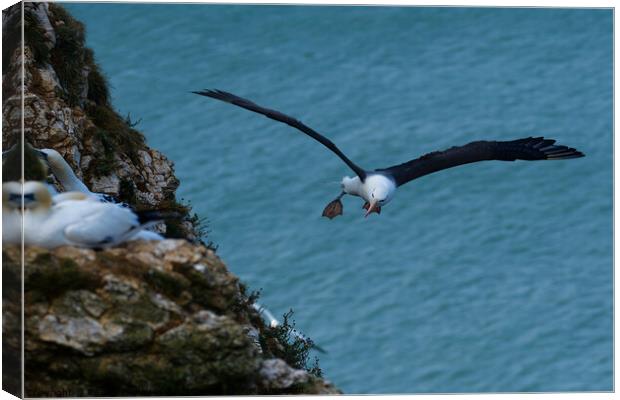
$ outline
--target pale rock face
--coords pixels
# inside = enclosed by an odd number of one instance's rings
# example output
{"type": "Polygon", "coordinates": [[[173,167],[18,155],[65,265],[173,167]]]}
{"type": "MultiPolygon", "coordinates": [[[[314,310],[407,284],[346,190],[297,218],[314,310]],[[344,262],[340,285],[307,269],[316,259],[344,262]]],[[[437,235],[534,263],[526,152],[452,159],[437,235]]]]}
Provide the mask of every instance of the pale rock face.
{"type": "Polygon", "coordinates": [[[60,81],[59,83],[56,73],[50,65],[46,65],[46,68],[39,68],[39,73],[41,76],[41,87],[45,90],[47,95],[53,95],[56,89],[61,89],[60,81]]]}
{"type": "Polygon", "coordinates": [[[41,27],[45,31],[45,35],[48,40],[48,46],[50,49],[54,47],[56,43],[56,37],[55,32],[52,26],[48,16],[49,10],[49,5],[46,3],[41,3],[34,7],[33,9],[41,27]]]}
{"type": "Polygon", "coordinates": [[[269,359],[262,362],[259,373],[261,377],[263,385],[271,389],[284,389],[289,388],[295,384],[301,384],[309,381],[309,375],[306,371],[290,367],[286,362],[280,359],[269,359]]]}
{"type": "MultiPolygon", "coordinates": [[[[179,183],[175,176],[172,163],[158,151],[149,148],[145,145],[137,149],[138,157],[131,159],[126,153],[115,154],[117,161],[111,172],[105,176],[94,176],[94,168],[102,157],[104,149],[100,140],[91,137],[87,132],[97,128],[81,107],[72,107],[56,94],[67,90],[62,87],[56,72],[50,64],[37,65],[31,50],[26,46],[23,62],[26,71],[25,88],[25,107],[24,111],[26,136],[33,146],[39,148],[52,148],[58,151],[72,167],[79,178],[86,178],[85,183],[91,191],[119,195],[121,179],[133,183],[136,196],[143,205],[155,208],[165,200],[167,195],[175,191],[179,183]],[[90,169],[90,173],[84,173],[90,169]]],[[[20,123],[21,115],[19,94],[16,89],[13,94],[3,99],[3,145],[5,149],[14,142],[14,137],[20,133],[20,123]]],[[[37,18],[47,40],[46,44],[49,49],[53,49],[57,41],[54,26],[58,26],[60,21],[54,23],[48,3],[25,3],[25,8],[32,11],[37,18]]],[[[6,87],[18,88],[21,82],[20,65],[22,61],[21,53],[17,47],[11,58],[11,66],[4,71],[3,80],[6,87]]],[[[85,83],[78,94],[81,104],[85,106],[89,105],[87,79],[91,70],[85,66],[82,72],[85,83]]],[[[3,27],[9,18],[5,15],[3,27]]]]}
{"type": "Polygon", "coordinates": [[[116,174],[111,174],[111,175],[99,177],[92,183],[99,189],[95,191],[97,192],[109,194],[117,194],[119,190],[120,186],[120,180],[116,174]]]}
{"type": "MultiPolygon", "coordinates": [[[[66,246],[51,250],[27,246],[25,253],[25,339],[26,357],[30,364],[25,390],[32,395],[53,387],[62,387],[70,394],[115,394],[106,391],[106,379],[113,376],[126,394],[161,395],[174,386],[176,395],[209,394],[219,385],[229,382],[247,382],[248,393],[259,393],[261,383],[258,373],[262,359],[262,351],[258,342],[259,329],[251,325],[248,310],[241,307],[238,280],[209,249],[180,240],[169,240],[161,242],[130,242],[122,247],[97,251],[66,246]],[[116,376],[113,368],[129,368],[116,376]],[[45,381],[50,372],[54,371],[54,381],[45,381]],[[202,271],[195,270],[196,263],[205,267],[202,271]]],[[[4,304],[3,333],[15,352],[20,350],[19,340],[13,339],[13,333],[19,337],[20,300],[18,296],[4,304]]],[[[22,274],[20,246],[5,246],[3,260],[4,276],[13,282],[22,274]]]]}
{"type": "Polygon", "coordinates": [[[63,316],[47,315],[38,324],[40,339],[45,342],[50,342],[63,347],[70,348],[84,355],[91,356],[97,352],[101,351],[107,343],[115,341],[123,332],[123,328],[115,324],[109,324],[103,325],[96,320],[90,317],[67,317],[63,316]]]}

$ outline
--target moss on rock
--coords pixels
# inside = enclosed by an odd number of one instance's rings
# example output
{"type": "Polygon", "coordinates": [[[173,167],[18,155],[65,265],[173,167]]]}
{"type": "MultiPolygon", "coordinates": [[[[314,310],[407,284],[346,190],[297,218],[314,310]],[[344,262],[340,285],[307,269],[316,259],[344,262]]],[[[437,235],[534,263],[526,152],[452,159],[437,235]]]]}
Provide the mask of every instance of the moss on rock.
{"type": "MultiPolygon", "coordinates": [[[[32,247],[25,250],[26,396],[60,392],[65,396],[257,394],[266,393],[304,393],[313,377],[303,370],[283,366],[284,360],[265,364],[265,359],[274,357],[250,332],[264,331],[264,326],[242,293],[237,279],[211,250],[179,240],[167,240],[160,242],[130,242],[121,247],[99,251],[66,247],[49,250],[32,247]],[[158,279],[144,279],[155,271],[158,279]],[[272,375],[278,377],[276,383],[265,379],[272,375]]],[[[6,246],[3,253],[3,277],[8,282],[17,282],[21,273],[19,265],[20,255],[18,246],[6,246]]],[[[18,321],[19,306],[4,308],[8,329],[18,321]]],[[[322,380],[322,391],[338,392],[322,380]]]]}

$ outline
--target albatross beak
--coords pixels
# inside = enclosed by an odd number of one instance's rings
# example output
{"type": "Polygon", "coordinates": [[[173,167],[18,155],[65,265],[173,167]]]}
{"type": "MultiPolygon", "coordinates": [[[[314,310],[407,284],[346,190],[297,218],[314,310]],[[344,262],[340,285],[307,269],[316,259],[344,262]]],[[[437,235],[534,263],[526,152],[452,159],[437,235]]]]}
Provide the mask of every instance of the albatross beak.
{"type": "Polygon", "coordinates": [[[378,204],[377,201],[370,202],[364,217],[368,217],[371,213],[376,212],[374,213],[380,214],[381,210],[381,208],[378,204]]]}

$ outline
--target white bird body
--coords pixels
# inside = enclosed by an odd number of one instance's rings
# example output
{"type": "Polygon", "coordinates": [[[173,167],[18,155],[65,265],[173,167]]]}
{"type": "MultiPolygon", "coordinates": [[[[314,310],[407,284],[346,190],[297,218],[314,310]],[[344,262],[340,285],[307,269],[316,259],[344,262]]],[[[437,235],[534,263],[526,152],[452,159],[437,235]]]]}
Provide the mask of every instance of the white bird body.
{"type": "Polygon", "coordinates": [[[51,248],[67,245],[90,247],[107,247],[119,244],[133,237],[142,228],[137,216],[129,210],[105,203],[76,200],[66,200],[48,209],[28,211],[24,213],[24,243],[28,244],[51,248]]]}
{"type": "MultiPolygon", "coordinates": [[[[52,193],[52,200],[53,204],[58,204],[62,202],[70,200],[91,201],[98,201],[97,199],[85,193],[72,191],[72,192],[52,193]]],[[[49,189],[49,184],[48,187],[49,189]]]]}
{"type": "MultiPolygon", "coordinates": [[[[23,184],[24,202],[24,244],[52,248],[64,245],[97,248],[110,247],[132,239],[139,235],[146,225],[141,223],[138,216],[130,210],[110,203],[77,199],[71,199],[70,193],[63,193],[66,198],[55,205],[46,186],[40,182],[27,182],[23,184]]],[[[14,198],[21,195],[20,185],[15,186],[16,182],[3,183],[3,198],[14,198]]],[[[8,212],[11,217],[9,230],[15,231],[15,225],[14,216],[21,214],[19,207],[15,209],[15,203],[9,202],[6,206],[14,208],[8,212]]],[[[15,234],[4,237],[4,223],[3,226],[3,243],[15,243],[15,234]]]]}
{"type": "MultiPolygon", "coordinates": [[[[98,203],[102,202],[97,197],[88,195],[88,194],[80,192],[65,192],[54,195],[52,198],[53,205],[57,205],[69,201],[75,202],[76,201],[85,201],[98,203]]],[[[158,233],[146,229],[142,229],[134,235],[129,240],[162,240],[165,238],[158,233]]],[[[111,204],[124,210],[128,210],[130,209],[116,203],[112,203],[104,202],[104,204],[111,204]]],[[[74,204],[73,202],[68,204],[74,204]]]]}
{"type": "Polygon", "coordinates": [[[143,240],[147,241],[154,240],[164,240],[163,236],[156,232],[145,229],[142,229],[129,239],[130,240],[143,240]]]}
{"type": "Polygon", "coordinates": [[[364,207],[367,211],[366,216],[373,212],[380,213],[382,206],[390,202],[394,196],[397,186],[393,179],[383,174],[376,173],[367,175],[363,183],[359,176],[352,178],[346,176],[342,179],[341,186],[344,193],[360,197],[366,201],[364,207]]]}
{"type": "Polygon", "coordinates": [[[380,205],[384,205],[391,201],[396,191],[396,185],[394,181],[385,175],[379,174],[373,174],[367,176],[365,181],[363,183],[358,176],[351,178],[347,176],[342,179],[342,188],[345,193],[356,196],[361,197],[369,203],[377,202],[380,205]]]}

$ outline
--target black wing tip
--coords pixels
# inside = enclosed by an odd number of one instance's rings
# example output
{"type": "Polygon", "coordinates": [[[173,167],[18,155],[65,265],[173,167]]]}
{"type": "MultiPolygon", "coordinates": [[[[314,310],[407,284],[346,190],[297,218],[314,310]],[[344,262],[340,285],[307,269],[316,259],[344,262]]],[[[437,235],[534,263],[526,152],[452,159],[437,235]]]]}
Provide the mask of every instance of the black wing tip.
{"type": "Polygon", "coordinates": [[[193,91],[190,93],[211,97],[218,97],[218,98],[224,95],[231,95],[230,93],[216,89],[204,89],[202,90],[197,91],[193,91]]]}
{"type": "Polygon", "coordinates": [[[529,147],[531,147],[543,153],[544,159],[553,160],[568,159],[585,157],[584,153],[574,148],[563,145],[555,144],[557,140],[545,138],[541,136],[542,137],[529,137],[521,140],[529,147]]]}
{"type": "Polygon", "coordinates": [[[204,89],[201,91],[193,91],[192,93],[212,98],[229,103],[235,104],[243,107],[244,106],[249,105],[256,106],[255,104],[248,100],[231,93],[222,90],[216,89],[204,89]]]}
{"type": "Polygon", "coordinates": [[[551,160],[569,159],[585,157],[585,154],[573,148],[570,148],[566,150],[567,151],[552,154],[550,155],[546,155],[546,159],[551,160]]]}

